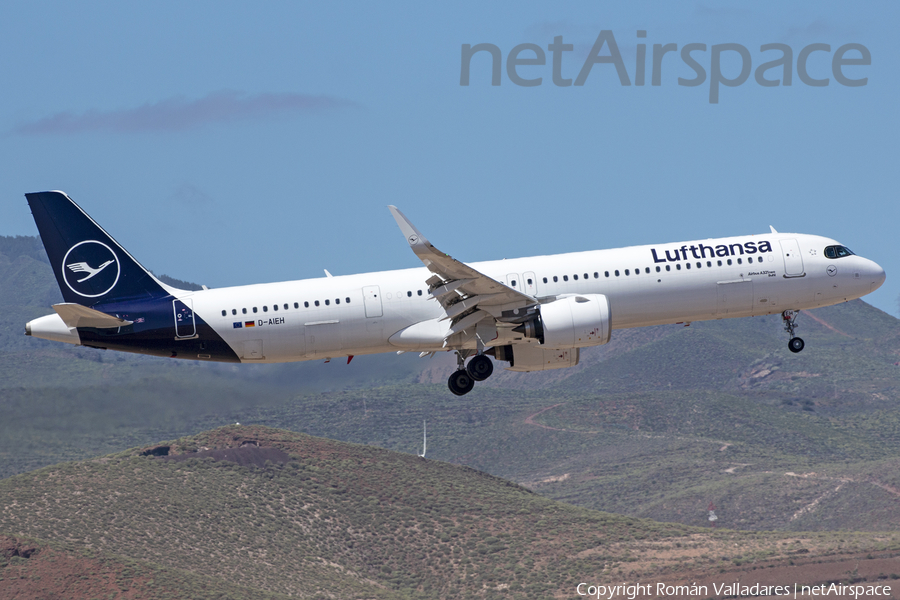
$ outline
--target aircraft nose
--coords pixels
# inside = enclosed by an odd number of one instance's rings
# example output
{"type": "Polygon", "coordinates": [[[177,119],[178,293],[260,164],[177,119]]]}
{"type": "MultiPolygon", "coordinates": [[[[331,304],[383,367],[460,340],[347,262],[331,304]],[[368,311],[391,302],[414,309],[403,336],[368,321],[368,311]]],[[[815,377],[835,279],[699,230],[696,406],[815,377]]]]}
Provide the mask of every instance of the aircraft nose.
{"type": "Polygon", "coordinates": [[[884,270],[879,264],[872,262],[876,270],[875,275],[876,279],[872,289],[873,291],[879,288],[884,283],[886,279],[886,275],[884,270]]]}
{"type": "Polygon", "coordinates": [[[867,259],[866,274],[872,283],[871,284],[871,291],[877,290],[886,281],[886,275],[884,269],[879,265],[873,261],[867,259]]]}

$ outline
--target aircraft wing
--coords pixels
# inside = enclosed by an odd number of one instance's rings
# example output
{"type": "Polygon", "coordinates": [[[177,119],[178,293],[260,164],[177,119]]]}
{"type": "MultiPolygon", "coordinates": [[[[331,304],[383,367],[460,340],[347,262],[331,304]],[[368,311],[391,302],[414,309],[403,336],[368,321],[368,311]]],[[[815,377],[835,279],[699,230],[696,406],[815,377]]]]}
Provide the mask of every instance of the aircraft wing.
{"type": "Polygon", "coordinates": [[[447,313],[446,318],[454,319],[450,334],[460,332],[489,316],[500,319],[505,311],[539,304],[536,298],[508,286],[451,257],[438,249],[394,206],[388,206],[410,247],[429,270],[439,277],[428,280],[431,296],[439,301],[447,313]]]}
{"type": "Polygon", "coordinates": [[[130,325],[133,321],[127,321],[105,313],[74,303],[62,303],[51,306],[60,316],[67,327],[88,327],[104,329],[109,328],[115,328],[130,325]]]}

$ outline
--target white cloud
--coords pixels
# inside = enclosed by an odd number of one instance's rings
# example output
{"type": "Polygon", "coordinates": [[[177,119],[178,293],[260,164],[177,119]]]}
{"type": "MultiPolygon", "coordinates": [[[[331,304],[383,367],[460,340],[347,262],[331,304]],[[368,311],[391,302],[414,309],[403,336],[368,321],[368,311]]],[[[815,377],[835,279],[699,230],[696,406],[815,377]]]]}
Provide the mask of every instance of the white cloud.
{"type": "Polygon", "coordinates": [[[359,106],[355,102],[330,96],[289,93],[265,93],[252,95],[234,91],[218,91],[196,100],[189,100],[183,97],[176,97],[134,108],[117,110],[90,110],[80,114],[63,112],[14,127],[12,133],[31,135],[53,135],[89,132],[135,133],[140,132],[170,132],[194,129],[208,124],[270,118],[332,109],[359,106]]]}

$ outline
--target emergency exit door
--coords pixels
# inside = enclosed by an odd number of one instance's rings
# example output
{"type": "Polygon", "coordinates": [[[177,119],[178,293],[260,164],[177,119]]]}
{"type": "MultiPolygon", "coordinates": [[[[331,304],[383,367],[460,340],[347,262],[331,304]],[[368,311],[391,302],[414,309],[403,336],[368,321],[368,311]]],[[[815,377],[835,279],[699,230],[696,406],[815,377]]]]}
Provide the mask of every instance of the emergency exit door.
{"type": "Polygon", "coordinates": [[[366,318],[382,317],[383,313],[381,296],[379,286],[375,285],[363,287],[363,293],[366,318]]]}

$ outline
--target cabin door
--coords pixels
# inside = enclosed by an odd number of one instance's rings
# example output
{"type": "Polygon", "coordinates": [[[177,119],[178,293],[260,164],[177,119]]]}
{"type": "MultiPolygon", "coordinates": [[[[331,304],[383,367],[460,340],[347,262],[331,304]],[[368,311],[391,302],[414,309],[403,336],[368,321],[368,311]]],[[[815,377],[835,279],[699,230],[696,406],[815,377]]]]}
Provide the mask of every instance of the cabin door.
{"type": "Polygon", "coordinates": [[[783,253],[785,268],[785,277],[801,277],[805,275],[802,258],[797,240],[793,239],[783,239],[780,243],[783,253]]]}
{"type": "Polygon", "coordinates": [[[196,328],[194,314],[192,308],[192,300],[188,298],[184,300],[173,300],[173,306],[175,325],[176,339],[187,339],[196,337],[196,328]]]}

